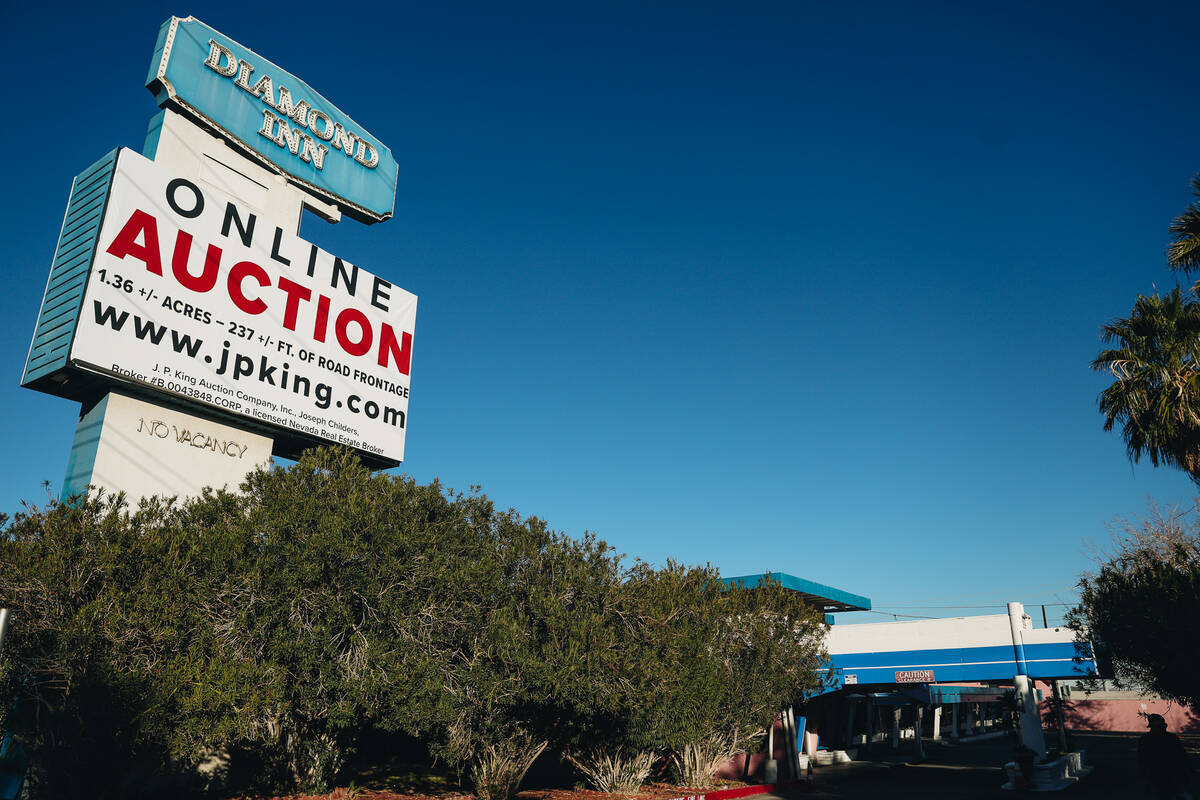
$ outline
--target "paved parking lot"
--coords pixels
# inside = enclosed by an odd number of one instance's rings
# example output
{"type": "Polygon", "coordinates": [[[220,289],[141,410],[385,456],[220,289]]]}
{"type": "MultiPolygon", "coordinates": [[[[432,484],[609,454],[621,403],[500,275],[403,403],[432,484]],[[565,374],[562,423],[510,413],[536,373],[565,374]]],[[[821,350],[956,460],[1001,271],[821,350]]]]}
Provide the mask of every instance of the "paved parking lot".
{"type": "MultiPolygon", "coordinates": [[[[795,791],[782,795],[790,800],[808,797],[855,798],[1011,798],[1015,795],[1000,788],[1004,781],[1001,765],[1011,759],[1011,745],[1005,738],[981,742],[947,743],[926,742],[927,759],[921,763],[904,762],[905,755],[881,754],[876,762],[861,761],[847,765],[816,769],[814,786],[811,790],[795,791]]],[[[1136,774],[1136,748],[1139,734],[1075,734],[1075,746],[1086,750],[1086,763],[1095,768],[1092,774],[1064,792],[1065,797],[1139,798],[1144,796],[1136,774]]],[[[1200,736],[1185,736],[1184,740],[1192,759],[1194,769],[1200,768],[1200,736]]]]}

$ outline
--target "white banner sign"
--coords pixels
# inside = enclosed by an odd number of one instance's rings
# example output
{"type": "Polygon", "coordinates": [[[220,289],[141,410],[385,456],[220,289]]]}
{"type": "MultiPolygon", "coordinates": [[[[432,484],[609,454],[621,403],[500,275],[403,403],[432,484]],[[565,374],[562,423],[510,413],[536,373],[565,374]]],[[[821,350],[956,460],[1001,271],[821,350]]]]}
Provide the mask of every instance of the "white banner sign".
{"type": "Polygon", "coordinates": [[[135,152],[121,150],[70,354],[71,361],[201,404],[395,461],[403,460],[417,297],[291,234],[211,190],[170,174],[135,152]]]}

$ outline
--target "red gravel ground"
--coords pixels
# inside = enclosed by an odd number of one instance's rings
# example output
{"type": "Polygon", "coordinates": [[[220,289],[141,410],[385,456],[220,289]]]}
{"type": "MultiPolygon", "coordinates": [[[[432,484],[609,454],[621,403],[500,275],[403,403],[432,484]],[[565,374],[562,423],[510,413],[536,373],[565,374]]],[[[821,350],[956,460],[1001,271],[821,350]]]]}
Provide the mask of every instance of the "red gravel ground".
{"type": "MultiPolygon", "coordinates": [[[[618,798],[634,800],[673,800],[714,790],[680,787],[667,784],[649,784],[642,787],[638,795],[616,795],[581,789],[535,789],[520,791],[517,800],[614,800],[618,798]]],[[[477,800],[473,794],[451,791],[430,794],[359,788],[353,790],[343,787],[323,795],[288,795],[272,797],[236,798],[232,800],[477,800]]],[[[743,785],[731,782],[713,788],[723,788],[743,785]]]]}

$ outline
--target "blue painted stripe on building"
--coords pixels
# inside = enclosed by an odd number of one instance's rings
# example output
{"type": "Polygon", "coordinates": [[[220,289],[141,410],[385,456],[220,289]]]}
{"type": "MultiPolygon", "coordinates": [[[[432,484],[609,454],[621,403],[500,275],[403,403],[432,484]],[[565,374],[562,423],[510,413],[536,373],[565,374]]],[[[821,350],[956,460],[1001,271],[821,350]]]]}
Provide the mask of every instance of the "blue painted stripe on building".
{"type": "MultiPolygon", "coordinates": [[[[1028,675],[1032,678],[1040,678],[1044,679],[1065,677],[1061,665],[1065,662],[1045,661],[1027,661],[1028,675]]],[[[1090,656],[1082,660],[1071,662],[1072,671],[1068,674],[1075,675],[1096,675],[1097,673],[1094,660],[1090,656]]]]}
{"type": "Polygon", "coordinates": [[[846,669],[898,665],[897,669],[906,669],[913,665],[925,665],[935,663],[960,663],[980,661],[1003,661],[1012,662],[1012,645],[983,647],[859,653],[832,655],[831,660],[836,666],[846,669]]]}
{"type": "MultiPolygon", "coordinates": [[[[996,664],[964,664],[934,667],[930,668],[935,682],[986,681],[1009,680],[1016,674],[1014,661],[996,664]]],[[[1076,662],[1069,660],[1051,660],[1053,661],[1031,663],[1030,677],[1051,678],[1068,678],[1094,675],[1095,671],[1090,661],[1076,662]]],[[[895,670],[884,668],[866,668],[843,671],[835,676],[840,684],[848,673],[854,675],[858,684],[896,684],[895,670]]]]}
{"type": "MultiPolygon", "coordinates": [[[[933,682],[1004,680],[1019,674],[1012,645],[996,646],[843,654],[831,656],[830,664],[840,682],[846,674],[853,674],[859,683],[896,683],[896,672],[926,670],[933,672],[933,682]]],[[[1024,648],[1028,675],[1037,678],[1062,678],[1094,675],[1096,671],[1090,648],[1086,645],[1078,647],[1072,642],[1026,644],[1024,648]]],[[[829,672],[828,668],[819,671],[829,672]]]]}
{"type": "Polygon", "coordinates": [[[22,383],[27,385],[66,366],[67,359],[95,249],[108,193],[118,154],[118,150],[113,150],[83,171],[74,181],[29,351],[22,383]]]}
{"type": "MultiPolygon", "coordinates": [[[[852,669],[893,666],[897,669],[907,669],[922,668],[932,664],[951,664],[1003,662],[1015,665],[1014,652],[1011,645],[996,646],[841,654],[831,656],[832,663],[838,668],[852,669]]],[[[1076,646],[1069,642],[1025,645],[1026,659],[1032,661],[1051,659],[1073,659],[1076,654],[1076,646]]]]}

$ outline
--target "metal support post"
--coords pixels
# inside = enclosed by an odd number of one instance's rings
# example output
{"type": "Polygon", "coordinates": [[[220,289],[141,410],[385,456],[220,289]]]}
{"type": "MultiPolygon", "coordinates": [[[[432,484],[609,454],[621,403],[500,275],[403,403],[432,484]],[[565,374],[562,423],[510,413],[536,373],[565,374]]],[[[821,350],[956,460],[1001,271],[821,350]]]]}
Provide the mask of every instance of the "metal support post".
{"type": "Polygon", "coordinates": [[[858,704],[858,700],[848,700],[846,732],[845,740],[847,748],[853,745],[856,711],[858,704]]]}
{"type": "Polygon", "coordinates": [[[1064,709],[1061,691],[1057,679],[1053,679],[1051,683],[1055,716],[1059,739],[1060,753],[1064,753],[1068,752],[1068,746],[1065,728],[1064,709]]]}
{"type": "Polygon", "coordinates": [[[873,751],[875,742],[874,738],[876,731],[877,713],[877,708],[873,700],[869,699],[867,705],[867,741],[866,741],[868,752],[873,751]]]}
{"type": "Polygon", "coordinates": [[[915,751],[919,760],[923,760],[925,755],[923,744],[923,716],[924,706],[919,703],[914,706],[913,719],[913,728],[915,751]]]}

